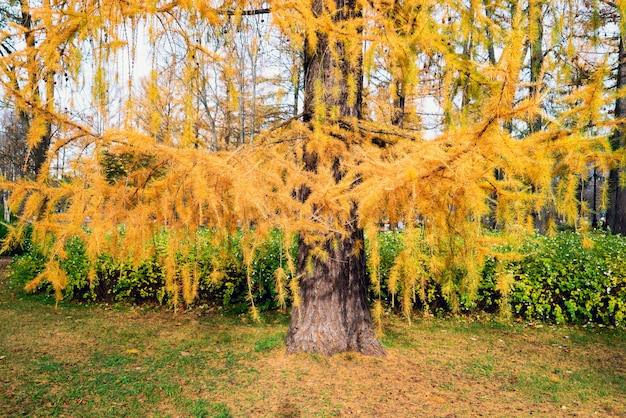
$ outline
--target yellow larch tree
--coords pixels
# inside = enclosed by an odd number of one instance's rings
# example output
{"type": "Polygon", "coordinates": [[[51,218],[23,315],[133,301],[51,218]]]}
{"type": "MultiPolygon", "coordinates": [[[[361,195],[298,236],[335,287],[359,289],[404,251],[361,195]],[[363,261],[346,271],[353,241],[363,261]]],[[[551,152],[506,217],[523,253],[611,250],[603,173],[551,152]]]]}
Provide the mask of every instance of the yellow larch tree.
{"type": "MultiPolygon", "coordinates": [[[[155,255],[166,268],[168,294],[174,305],[193,302],[198,277],[194,263],[180,265],[181,255],[191,254],[199,229],[209,229],[217,241],[239,230],[248,274],[255,250],[273,227],[298,238],[298,259],[289,259],[277,277],[278,294],[292,299],[292,317],[286,340],[288,352],[334,353],[348,351],[384,356],[370,313],[365,237],[367,233],[375,249],[379,221],[404,222],[406,246],[387,286],[399,299],[406,314],[422,292],[426,274],[437,278],[444,294],[454,306],[460,292],[476,293],[482,264],[494,243],[484,220],[491,216],[502,229],[501,240],[532,228],[532,215],[549,201],[567,221],[583,229],[575,190],[591,168],[607,170],[611,155],[606,135],[613,123],[603,107],[613,98],[605,91],[606,69],[599,64],[583,84],[558,97],[559,109],[549,112],[542,107],[550,87],[527,94],[535,79],[526,77],[529,47],[537,38],[535,18],[525,2],[437,2],[426,0],[330,0],[246,2],[127,0],[48,0],[29,8],[34,24],[46,28],[69,24],[71,31],[55,30],[55,41],[21,45],[17,52],[2,57],[4,69],[24,65],[23,56],[36,56],[53,69],[60,62],[54,52],[65,41],[78,45],[62,64],[77,69],[90,57],[96,62],[93,73],[82,72],[98,113],[108,115],[101,130],[67,116],[46,104],[29,100],[23,90],[13,88],[11,74],[2,69],[2,89],[18,109],[42,115],[60,128],[51,152],[70,143],[75,151],[72,169],[61,181],[43,173],[36,179],[3,184],[13,190],[12,209],[21,218],[8,240],[20,240],[26,224],[32,226],[34,240],[48,252],[48,267],[30,286],[49,280],[61,296],[65,280],[60,264],[67,239],[82,238],[92,261],[104,254],[137,261],[155,255]],[[284,66],[294,63],[292,50],[300,51],[302,67],[295,79],[302,80],[302,96],[295,94],[295,103],[284,96],[285,89],[237,92],[228,80],[235,76],[234,55],[206,40],[207,33],[244,30],[261,15],[271,29],[248,42],[250,60],[263,43],[291,42],[284,66]],[[116,80],[110,63],[127,53],[136,71],[138,37],[127,36],[128,29],[146,28],[145,40],[176,39],[178,59],[153,64],[145,83],[145,98],[128,89],[126,105],[115,108],[106,100],[116,80]],[[251,128],[237,147],[214,146],[201,138],[200,127],[210,134],[234,127],[235,110],[254,115],[239,124],[251,128]],[[187,89],[215,88],[223,92],[210,110],[225,109],[220,123],[213,123],[187,89]],[[179,125],[163,133],[163,87],[170,86],[179,125]],[[292,105],[281,117],[258,110],[274,96],[273,108],[292,105]],[[533,123],[540,116],[542,127],[521,137],[515,128],[533,123]],[[176,83],[167,73],[167,63],[175,65],[176,83]],[[166,248],[156,248],[156,236],[166,237],[166,248]],[[232,105],[256,97],[250,108],[232,105]],[[111,112],[124,112],[123,117],[111,118],[111,112]]],[[[252,81],[279,79],[258,60],[252,81]]],[[[3,37],[14,36],[14,27],[4,29],[3,37]]],[[[382,305],[374,305],[375,319],[380,317],[382,305]]],[[[133,70],[124,79],[133,88],[133,70]]],[[[374,272],[377,258],[374,253],[370,261],[374,272]]],[[[381,291],[375,273],[373,287],[381,291]]]]}

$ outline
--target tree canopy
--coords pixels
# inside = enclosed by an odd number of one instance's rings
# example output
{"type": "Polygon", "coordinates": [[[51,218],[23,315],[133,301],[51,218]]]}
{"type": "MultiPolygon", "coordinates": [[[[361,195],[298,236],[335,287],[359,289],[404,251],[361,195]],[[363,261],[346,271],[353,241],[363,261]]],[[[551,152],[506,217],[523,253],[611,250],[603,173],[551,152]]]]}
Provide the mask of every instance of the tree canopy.
{"type": "MultiPolygon", "coordinates": [[[[174,305],[193,302],[197,277],[193,263],[181,264],[180,254],[192,254],[196,230],[211,229],[219,240],[238,230],[244,234],[244,260],[249,263],[256,247],[273,227],[298,237],[303,251],[295,261],[285,251],[285,271],[277,275],[278,297],[300,307],[300,283],[307,274],[323,282],[316,266],[330,264],[347,238],[354,237],[349,253],[363,253],[363,242],[354,232],[363,229],[375,248],[368,255],[370,281],[379,292],[375,233],[381,223],[404,222],[406,245],[389,284],[408,316],[426,271],[437,275],[444,294],[453,304],[460,290],[475,292],[483,259],[494,252],[492,227],[499,228],[498,241],[534,229],[541,216],[549,216],[549,229],[561,221],[585,231],[591,209],[580,193],[595,171],[604,173],[623,164],[623,150],[610,145],[609,136],[622,125],[609,109],[624,91],[614,88],[623,3],[567,1],[505,1],[351,0],[269,1],[23,0],[0,2],[3,16],[0,80],[7,108],[28,120],[27,144],[31,150],[46,143],[47,155],[37,175],[1,184],[11,192],[11,210],[20,217],[6,245],[21,240],[27,224],[50,258],[46,269],[30,286],[49,279],[61,297],[65,279],[59,265],[67,239],[81,237],[92,260],[104,254],[136,260],[157,255],[167,268],[168,290],[174,305]],[[54,163],[62,152],[67,161],[62,171],[54,163]],[[156,244],[155,235],[168,237],[165,249],[156,244]]],[[[383,307],[374,300],[375,319],[383,307]]],[[[502,276],[502,292],[511,284],[502,276]]]]}

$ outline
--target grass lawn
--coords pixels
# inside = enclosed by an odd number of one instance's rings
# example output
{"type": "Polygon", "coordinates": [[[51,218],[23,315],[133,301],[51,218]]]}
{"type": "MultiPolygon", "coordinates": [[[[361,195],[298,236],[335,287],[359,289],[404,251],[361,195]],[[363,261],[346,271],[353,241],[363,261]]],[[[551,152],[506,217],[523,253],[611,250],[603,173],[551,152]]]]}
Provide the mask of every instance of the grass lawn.
{"type": "Polygon", "coordinates": [[[265,316],[263,324],[252,324],[247,317],[230,317],[205,310],[174,314],[162,309],[64,304],[55,309],[53,301],[23,296],[8,289],[7,279],[0,279],[0,416],[58,417],[308,417],[343,416],[392,417],[444,417],[581,416],[626,417],[626,330],[595,327],[568,327],[462,319],[417,319],[410,326],[406,320],[388,316],[383,340],[389,356],[381,360],[348,353],[328,358],[312,355],[285,356],[283,342],[289,318],[283,315],[265,316]]]}

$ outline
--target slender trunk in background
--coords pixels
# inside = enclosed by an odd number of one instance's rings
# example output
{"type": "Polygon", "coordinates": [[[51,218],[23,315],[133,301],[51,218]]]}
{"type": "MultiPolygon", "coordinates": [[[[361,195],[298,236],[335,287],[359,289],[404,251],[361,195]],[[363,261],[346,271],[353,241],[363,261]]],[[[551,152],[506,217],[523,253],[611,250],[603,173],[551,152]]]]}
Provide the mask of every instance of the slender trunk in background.
{"type": "MultiPolygon", "coordinates": [[[[626,189],[620,185],[620,177],[625,174],[623,167],[610,170],[608,181],[609,203],[607,210],[606,223],[606,227],[616,234],[626,234],[626,189]]],[[[624,49],[624,33],[620,38],[618,57],[618,64],[616,85],[616,89],[619,90],[626,86],[626,52],[624,49]]],[[[611,144],[614,151],[625,147],[624,138],[624,126],[620,125],[615,130],[611,138],[611,144]]],[[[626,118],[626,101],[623,97],[619,97],[616,101],[614,114],[617,121],[626,118]]]]}

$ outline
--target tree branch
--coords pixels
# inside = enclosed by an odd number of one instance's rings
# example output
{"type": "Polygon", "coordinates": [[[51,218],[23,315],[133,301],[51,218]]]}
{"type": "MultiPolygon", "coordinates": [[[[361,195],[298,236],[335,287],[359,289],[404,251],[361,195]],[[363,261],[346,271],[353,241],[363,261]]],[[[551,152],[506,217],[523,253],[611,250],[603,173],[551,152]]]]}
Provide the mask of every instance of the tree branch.
{"type": "Polygon", "coordinates": [[[271,8],[262,8],[260,9],[221,9],[223,10],[216,9],[216,13],[218,14],[230,16],[240,15],[243,16],[251,16],[271,13],[271,8]]]}
{"type": "MultiPolygon", "coordinates": [[[[220,15],[235,16],[233,15],[251,16],[256,15],[267,14],[271,13],[271,8],[250,9],[246,9],[236,8],[234,9],[214,9],[215,12],[220,15]]],[[[175,0],[162,6],[157,9],[158,12],[169,12],[176,7],[180,6],[180,2],[177,0],[175,0]]]]}

